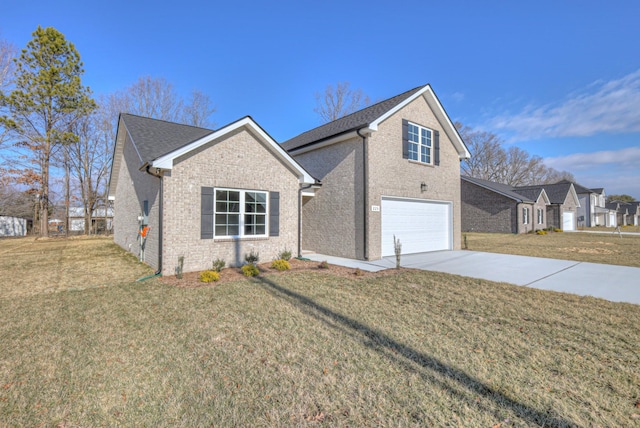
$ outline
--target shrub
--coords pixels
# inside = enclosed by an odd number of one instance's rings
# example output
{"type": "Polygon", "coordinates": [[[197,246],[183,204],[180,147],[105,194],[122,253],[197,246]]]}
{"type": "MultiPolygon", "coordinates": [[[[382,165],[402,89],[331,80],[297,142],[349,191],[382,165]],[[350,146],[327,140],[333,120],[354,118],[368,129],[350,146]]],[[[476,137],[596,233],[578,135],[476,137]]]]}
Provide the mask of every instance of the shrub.
{"type": "Polygon", "coordinates": [[[212,270],[219,273],[225,267],[226,263],[224,260],[218,258],[212,262],[212,270]]]}
{"type": "Polygon", "coordinates": [[[288,261],[291,259],[292,255],[292,251],[290,250],[285,249],[277,255],[277,259],[288,261]]]}
{"type": "Polygon", "coordinates": [[[281,259],[277,259],[272,262],[271,267],[273,269],[275,269],[279,271],[289,270],[291,268],[290,264],[287,260],[281,259]]]}
{"type": "Polygon", "coordinates": [[[183,270],[184,260],[184,256],[179,256],[178,259],[178,264],[175,269],[177,279],[182,279],[183,277],[183,270]]]}
{"type": "Polygon", "coordinates": [[[207,270],[200,273],[200,281],[204,283],[209,283],[217,281],[220,279],[220,274],[216,271],[211,270],[207,270]]]}
{"type": "Polygon", "coordinates": [[[395,234],[394,236],[393,234],[394,244],[394,250],[396,261],[396,269],[400,269],[401,261],[401,250],[402,246],[400,240],[396,238],[395,234]]]}
{"type": "Polygon", "coordinates": [[[259,275],[259,270],[254,264],[248,263],[250,264],[243,265],[241,269],[244,275],[248,277],[253,277],[259,275]]]}
{"type": "Polygon", "coordinates": [[[322,261],[319,265],[318,267],[321,269],[328,269],[329,267],[329,265],[327,261],[322,261]]]}
{"type": "Polygon", "coordinates": [[[555,227],[554,232],[563,232],[563,230],[558,228],[556,228],[555,227]]]}
{"type": "Polygon", "coordinates": [[[364,274],[364,273],[360,268],[356,268],[354,272],[354,275],[357,276],[363,276],[364,274]]]}
{"type": "Polygon", "coordinates": [[[545,235],[548,233],[544,230],[537,230],[536,233],[538,235],[545,235]]]}
{"type": "Polygon", "coordinates": [[[255,265],[259,260],[259,254],[258,252],[254,252],[253,248],[248,255],[247,253],[245,256],[245,261],[249,264],[255,265]]]}

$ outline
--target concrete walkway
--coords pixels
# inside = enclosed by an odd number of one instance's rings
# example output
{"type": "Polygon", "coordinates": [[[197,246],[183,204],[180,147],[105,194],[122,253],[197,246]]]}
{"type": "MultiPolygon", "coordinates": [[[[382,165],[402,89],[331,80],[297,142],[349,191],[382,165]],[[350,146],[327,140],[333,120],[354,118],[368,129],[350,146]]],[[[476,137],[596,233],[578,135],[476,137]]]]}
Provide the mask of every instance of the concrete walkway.
{"type": "MultiPolygon", "coordinates": [[[[640,268],[533,257],[469,251],[444,251],[403,255],[400,262],[403,267],[441,272],[536,288],[596,297],[616,302],[640,304],[640,268]]],[[[395,267],[395,257],[389,257],[375,261],[364,261],[341,258],[317,254],[308,254],[303,257],[316,261],[326,261],[331,264],[355,268],[373,272],[395,267]]]]}

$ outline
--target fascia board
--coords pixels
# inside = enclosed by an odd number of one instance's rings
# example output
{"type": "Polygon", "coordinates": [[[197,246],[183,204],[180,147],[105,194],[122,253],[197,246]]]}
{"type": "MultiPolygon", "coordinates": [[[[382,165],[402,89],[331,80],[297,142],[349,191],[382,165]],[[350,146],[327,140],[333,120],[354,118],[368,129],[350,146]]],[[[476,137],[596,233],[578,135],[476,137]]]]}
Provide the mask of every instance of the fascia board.
{"type": "Polygon", "coordinates": [[[298,174],[299,180],[303,183],[315,183],[315,179],[283,149],[260,127],[249,117],[245,117],[219,130],[205,136],[187,145],[160,157],[152,162],[152,167],[167,170],[171,170],[175,159],[188,153],[212,141],[243,127],[248,127],[254,132],[274,150],[277,157],[289,164],[298,174]]]}
{"type": "MultiPolygon", "coordinates": [[[[294,149],[289,152],[293,155],[298,155],[326,147],[333,144],[348,140],[352,138],[357,137],[357,132],[356,130],[350,131],[328,139],[319,143],[314,144],[307,147],[303,147],[298,149],[294,149]]],[[[368,128],[364,128],[365,131],[373,132],[368,128]]]]}

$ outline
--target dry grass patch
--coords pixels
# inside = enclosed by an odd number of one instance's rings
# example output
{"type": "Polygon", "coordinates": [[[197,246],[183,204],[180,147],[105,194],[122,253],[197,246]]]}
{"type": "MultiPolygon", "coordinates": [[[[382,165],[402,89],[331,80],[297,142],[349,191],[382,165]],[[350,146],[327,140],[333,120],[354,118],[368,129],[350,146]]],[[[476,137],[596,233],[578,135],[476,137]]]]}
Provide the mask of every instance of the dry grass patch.
{"type": "MultiPolygon", "coordinates": [[[[640,414],[636,404],[640,398],[640,331],[635,323],[640,317],[640,306],[538,290],[432,272],[403,271],[383,276],[356,277],[352,272],[345,277],[326,270],[298,270],[202,287],[176,287],[154,279],[145,282],[115,283],[111,286],[53,293],[31,293],[0,297],[0,426],[336,426],[551,426],[633,426],[640,414]]],[[[102,241],[113,269],[135,269],[138,263],[102,241]]]]}
{"type": "Polygon", "coordinates": [[[104,237],[80,237],[66,239],[62,238],[40,239],[29,238],[11,239],[0,239],[0,298],[22,296],[68,290],[98,287],[132,281],[151,272],[149,266],[136,262],[135,258],[113,243],[112,239],[104,237]]]}
{"type": "Polygon", "coordinates": [[[546,235],[520,234],[465,233],[469,250],[561,259],[626,266],[640,267],[640,236],[624,235],[621,238],[618,234],[574,233],[569,232],[557,233],[552,232],[546,235]]]}

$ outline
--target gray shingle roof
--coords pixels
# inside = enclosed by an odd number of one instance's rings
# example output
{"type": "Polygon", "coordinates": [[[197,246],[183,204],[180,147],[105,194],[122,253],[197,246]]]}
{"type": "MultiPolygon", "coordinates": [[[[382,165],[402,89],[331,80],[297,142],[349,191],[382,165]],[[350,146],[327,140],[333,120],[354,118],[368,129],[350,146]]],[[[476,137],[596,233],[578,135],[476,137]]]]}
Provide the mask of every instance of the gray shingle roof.
{"type": "MultiPolygon", "coordinates": [[[[513,186],[467,176],[461,176],[462,179],[506,196],[517,201],[525,202],[534,203],[540,193],[539,191],[533,197],[514,191],[513,186]]],[[[527,191],[523,193],[535,194],[535,191],[527,191]]]]}
{"type": "Polygon", "coordinates": [[[543,188],[552,204],[563,204],[565,201],[568,193],[569,193],[572,183],[568,181],[563,181],[554,184],[550,184],[531,186],[519,186],[514,188],[514,191],[521,193],[530,189],[537,190],[538,194],[543,188]]]}
{"type": "Polygon", "coordinates": [[[375,104],[338,119],[305,132],[282,143],[282,147],[288,151],[296,149],[338,135],[364,127],[373,122],[426,86],[424,85],[410,90],[401,94],[375,104]]]}
{"type": "Polygon", "coordinates": [[[203,137],[215,131],[212,130],[180,124],[124,113],[120,115],[141,157],[143,162],[149,162],[203,137]]]}

